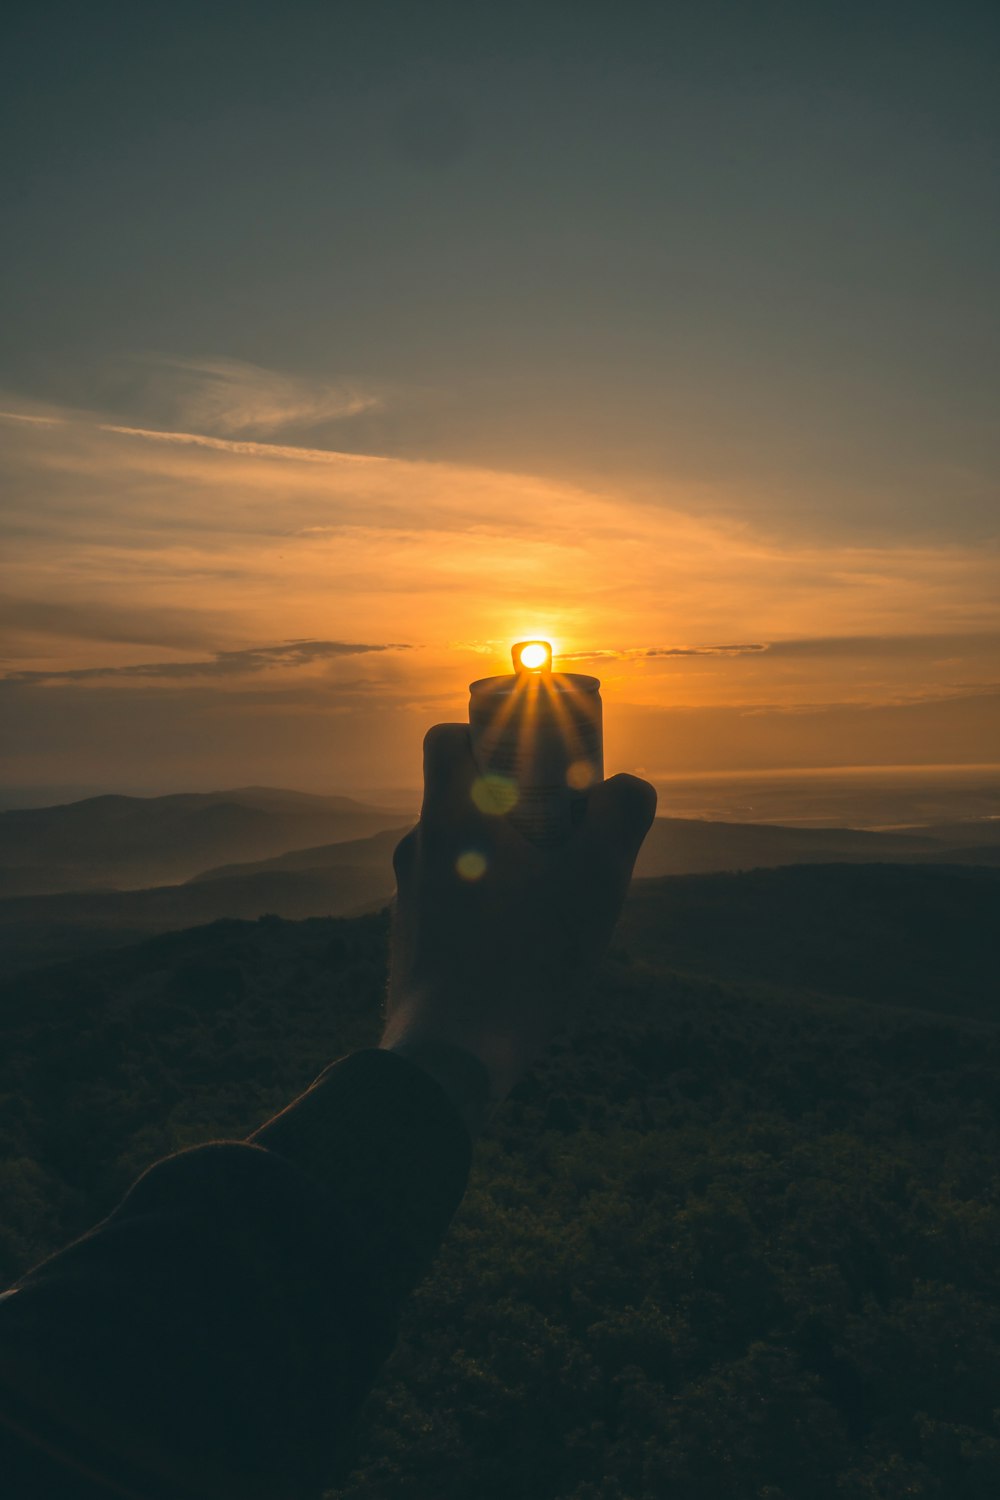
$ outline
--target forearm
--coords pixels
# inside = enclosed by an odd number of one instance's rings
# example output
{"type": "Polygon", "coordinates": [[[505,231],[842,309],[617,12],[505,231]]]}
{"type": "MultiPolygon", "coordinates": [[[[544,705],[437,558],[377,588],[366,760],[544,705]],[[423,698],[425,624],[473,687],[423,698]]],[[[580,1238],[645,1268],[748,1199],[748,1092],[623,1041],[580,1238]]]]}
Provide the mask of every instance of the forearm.
{"type": "Polygon", "coordinates": [[[402,1300],[427,1265],[464,1190],[471,1148],[468,1135],[438,1083],[403,1058],[372,1050],[344,1060],[247,1142],[211,1145],[164,1160],[143,1176],[107,1221],[23,1279],[0,1304],[0,1389],[17,1428],[71,1466],[84,1466],[139,1496],[300,1496],[319,1491],[345,1452],[353,1419],[393,1342],[402,1300]]]}
{"type": "Polygon", "coordinates": [[[436,1081],[448,1096],[473,1139],[482,1131],[497,1106],[501,1102],[489,1070],[483,1059],[466,1048],[418,1028],[405,1029],[400,1028],[387,1031],[380,1045],[418,1067],[436,1081]]]}

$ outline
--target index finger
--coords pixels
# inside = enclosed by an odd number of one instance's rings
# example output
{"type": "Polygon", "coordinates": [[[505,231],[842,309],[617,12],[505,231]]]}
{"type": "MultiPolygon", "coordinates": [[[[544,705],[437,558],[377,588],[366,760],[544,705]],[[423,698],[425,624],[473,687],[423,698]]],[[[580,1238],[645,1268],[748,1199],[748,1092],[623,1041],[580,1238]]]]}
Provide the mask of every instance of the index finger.
{"type": "Polygon", "coordinates": [[[467,818],[473,808],[471,791],[478,772],[473,755],[468,725],[458,724],[438,724],[429,729],[424,740],[424,794],[421,815],[421,822],[439,825],[467,818]]]}

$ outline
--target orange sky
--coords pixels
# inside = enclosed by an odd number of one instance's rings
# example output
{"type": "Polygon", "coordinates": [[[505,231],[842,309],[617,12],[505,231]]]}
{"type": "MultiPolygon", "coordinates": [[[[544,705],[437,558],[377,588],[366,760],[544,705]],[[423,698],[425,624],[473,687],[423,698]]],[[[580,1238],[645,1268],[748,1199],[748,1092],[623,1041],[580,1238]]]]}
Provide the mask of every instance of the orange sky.
{"type": "Polygon", "coordinates": [[[999,614],[996,549],[977,544],[851,539],[735,520],[747,497],[663,483],[662,493],[564,483],[491,469],[338,452],[287,440],[290,407],[365,404],[363,395],[309,389],[261,369],[228,365],[208,379],[188,369],[187,428],[138,428],[104,415],[8,401],[2,424],[15,544],[4,553],[4,688],[17,723],[7,736],[7,780],[83,778],[160,785],[276,780],[309,786],[412,783],[419,736],[430,721],[463,716],[470,679],[509,668],[509,642],[535,634],[551,638],[565,665],[596,672],[604,682],[610,767],[680,770],[880,762],[976,762],[997,759],[999,614]]]}
{"type": "Polygon", "coordinates": [[[124,27],[95,7],[23,7],[8,37],[9,233],[0,238],[0,623],[0,785],[158,789],[267,782],[332,790],[414,784],[426,725],[465,714],[469,679],[506,666],[509,642],[538,632],[604,680],[607,764],[669,775],[792,767],[1000,763],[1000,589],[998,585],[999,9],[979,3],[825,6],[508,4],[255,6],[197,6],[179,1],[124,27]]]}

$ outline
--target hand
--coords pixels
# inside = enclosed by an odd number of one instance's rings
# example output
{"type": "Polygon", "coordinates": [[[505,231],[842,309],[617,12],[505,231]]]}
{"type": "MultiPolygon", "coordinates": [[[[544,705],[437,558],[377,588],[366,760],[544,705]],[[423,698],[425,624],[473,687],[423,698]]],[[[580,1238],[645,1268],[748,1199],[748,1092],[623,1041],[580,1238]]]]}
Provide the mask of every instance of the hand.
{"type": "Polygon", "coordinates": [[[460,1048],[480,1059],[489,1073],[493,1104],[503,1098],[549,1040],[569,1020],[573,1003],[593,973],[610,940],[642,841],[655,815],[656,793],[650,784],[628,775],[615,776],[590,791],[585,820],[564,846],[543,850],[528,842],[505,817],[483,814],[471,799],[477,774],[467,726],[444,724],[430,729],[424,744],[424,798],[419,825],[402,840],[394,855],[397,889],[383,1048],[420,1041],[460,1048]]]}

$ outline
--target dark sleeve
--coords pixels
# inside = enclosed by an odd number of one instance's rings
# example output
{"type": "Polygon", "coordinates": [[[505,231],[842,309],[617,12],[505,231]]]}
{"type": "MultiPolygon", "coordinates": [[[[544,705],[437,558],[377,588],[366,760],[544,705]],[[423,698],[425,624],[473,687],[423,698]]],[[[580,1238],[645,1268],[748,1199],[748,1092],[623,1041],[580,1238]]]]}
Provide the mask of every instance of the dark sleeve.
{"type": "Polygon", "coordinates": [[[331,1066],[304,1095],[246,1142],[210,1144],[167,1158],[146,1171],[111,1215],[82,1238],[32,1271],[0,1299],[0,1466],[23,1473],[23,1494],[42,1497],[126,1495],[148,1500],[313,1499],[349,1462],[354,1418],[395,1339],[401,1302],[428,1265],[464,1192],[472,1150],[468,1131],[442,1086],[414,1064],[388,1051],[359,1052],[331,1066]]]}

